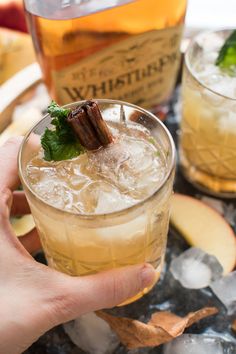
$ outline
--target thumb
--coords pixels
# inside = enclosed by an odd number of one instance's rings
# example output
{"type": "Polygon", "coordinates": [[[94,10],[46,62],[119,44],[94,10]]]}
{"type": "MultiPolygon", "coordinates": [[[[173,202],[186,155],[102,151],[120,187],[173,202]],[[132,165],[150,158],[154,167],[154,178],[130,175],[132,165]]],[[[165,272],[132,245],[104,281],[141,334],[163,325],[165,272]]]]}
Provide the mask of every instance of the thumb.
{"type": "Polygon", "coordinates": [[[147,264],[115,269],[94,275],[79,278],[68,277],[68,282],[63,282],[63,288],[61,293],[53,302],[56,324],[67,322],[83,314],[105,308],[110,308],[120,304],[129,298],[134,296],[145,288],[152,285],[155,281],[156,273],[153,267],[147,264]]]}

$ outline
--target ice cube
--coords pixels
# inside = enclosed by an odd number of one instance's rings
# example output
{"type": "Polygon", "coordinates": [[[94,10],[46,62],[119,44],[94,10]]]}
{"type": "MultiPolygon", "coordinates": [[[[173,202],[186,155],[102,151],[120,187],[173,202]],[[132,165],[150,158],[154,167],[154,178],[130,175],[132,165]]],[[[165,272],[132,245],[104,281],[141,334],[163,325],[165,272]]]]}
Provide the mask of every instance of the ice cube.
{"type": "Polygon", "coordinates": [[[105,178],[113,180],[114,176],[118,171],[120,167],[129,159],[129,151],[124,147],[122,143],[119,142],[114,144],[109,145],[106,149],[101,149],[96,152],[90,153],[88,156],[88,167],[89,171],[105,178]]]}
{"type": "Polygon", "coordinates": [[[221,79],[210,86],[212,90],[213,90],[218,93],[232,98],[236,98],[234,97],[235,83],[235,79],[230,76],[226,74],[225,75],[221,77],[221,79]]]}
{"type": "Polygon", "coordinates": [[[232,343],[227,342],[214,337],[211,337],[203,335],[198,335],[184,334],[164,346],[164,354],[236,354],[236,346],[232,343]]]}
{"type": "Polygon", "coordinates": [[[116,187],[108,182],[104,181],[94,181],[89,184],[85,185],[80,192],[80,198],[84,206],[85,212],[89,213],[93,213],[93,212],[102,214],[103,213],[111,212],[123,209],[135,204],[137,202],[128,196],[122,194],[116,187]]]}
{"type": "Polygon", "coordinates": [[[128,196],[124,195],[122,195],[119,191],[114,188],[111,192],[108,192],[100,190],[98,196],[97,205],[95,209],[95,213],[108,213],[113,211],[117,211],[128,207],[135,204],[137,202],[136,201],[128,196]]]}
{"type": "Polygon", "coordinates": [[[116,143],[104,149],[99,150],[95,153],[89,155],[89,163],[88,165],[89,173],[103,180],[116,186],[120,190],[122,194],[127,194],[136,199],[142,199],[153,192],[153,189],[156,189],[158,184],[162,182],[165,175],[166,169],[163,158],[155,145],[141,138],[127,136],[123,136],[118,143],[116,143]]]}
{"type": "Polygon", "coordinates": [[[118,345],[119,341],[117,337],[108,324],[103,320],[95,315],[95,313],[88,313],[90,314],[83,315],[79,318],[63,325],[66,332],[74,344],[86,352],[90,354],[107,354],[112,353],[118,345]]]}
{"type": "Polygon", "coordinates": [[[236,316],[236,271],[235,271],[213,282],[210,287],[215,294],[219,299],[226,307],[228,311],[228,314],[235,314],[236,316]]]}
{"type": "MultiPolygon", "coordinates": [[[[223,98],[217,94],[212,92],[207,89],[203,89],[203,90],[201,94],[204,101],[208,104],[214,107],[222,106],[223,98]]],[[[216,84],[214,81],[214,85],[213,84],[212,79],[211,82],[208,78],[208,80],[205,79],[205,83],[207,81],[207,84],[210,86],[216,86],[216,84]]],[[[214,75],[210,75],[211,78],[214,75]]]]}
{"type": "Polygon", "coordinates": [[[173,275],[184,287],[192,289],[199,289],[208,286],[211,282],[216,280],[220,278],[223,273],[223,269],[216,257],[212,256],[197,248],[190,248],[172,261],[170,265],[170,270],[173,275]]]}

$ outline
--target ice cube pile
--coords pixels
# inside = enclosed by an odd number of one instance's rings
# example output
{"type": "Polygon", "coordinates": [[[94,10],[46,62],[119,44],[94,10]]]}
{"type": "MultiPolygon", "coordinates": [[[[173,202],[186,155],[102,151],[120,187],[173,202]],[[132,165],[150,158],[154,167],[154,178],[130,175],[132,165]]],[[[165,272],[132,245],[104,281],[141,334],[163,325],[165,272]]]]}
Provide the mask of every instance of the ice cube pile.
{"type": "Polygon", "coordinates": [[[163,354],[236,354],[236,346],[232,343],[227,342],[217,338],[200,335],[193,335],[185,334],[169,343],[164,346],[164,350],[163,354]]]}
{"type": "Polygon", "coordinates": [[[223,276],[223,268],[216,258],[197,248],[192,247],[182,253],[177,257],[173,258],[170,264],[170,271],[176,280],[180,282],[183,287],[190,289],[201,289],[209,286],[213,292],[226,308],[229,315],[236,315],[236,271],[232,272],[225,276],[223,276]]]}
{"type": "Polygon", "coordinates": [[[135,123],[131,123],[124,128],[116,123],[110,123],[110,128],[117,141],[106,148],[93,152],[85,153],[71,160],[55,162],[48,162],[43,159],[42,151],[30,161],[27,167],[27,177],[30,184],[40,198],[49,204],[61,209],[82,213],[96,213],[100,214],[120,210],[128,207],[146,198],[154,192],[162,182],[166,174],[166,157],[164,151],[151,137],[147,129],[135,123]]]}
{"type": "Polygon", "coordinates": [[[198,52],[202,54],[198,57],[193,65],[193,71],[194,75],[201,83],[203,87],[200,89],[196,84],[192,98],[197,101],[195,102],[198,106],[199,116],[204,118],[207,121],[213,117],[217,123],[217,127],[219,131],[226,132],[233,135],[236,130],[236,121],[235,117],[236,107],[236,77],[223,70],[215,64],[219,51],[225,40],[220,33],[212,33],[211,35],[205,36],[201,36],[199,39],[199,45],[201,49],[198,52]]]}
{"type": "Polygon", "coordinates": [[[94,313],[88,313],[90,314],[83,315],[79,318],[64,325],[65,332],[68,334],[72,341],[74,343],[80,348],[84,350],[86,353],[93,354],[109,354],[113,353],[115,349],[118,345],[119,341],[117,337],[106,322],[100,318],[94,313]]]}
{"type": "Polygon", "coordinates": [[[226,276],[215,281],[210,285],[212,290],[215,294],[225,306],[227,308],[228,312],[231,315],[235,315],[236,317],[236,271],[232,272],[226,276]]]}
{"type": "MultiPolygon", "coordinates": [[[[223,71],[217,66],[215,64],[219,52],[225,40],[220,33],[215,32],[217,33],[207,34],[204,37],[203,35],[199,38],[198,43],[201,48],[202,52],[201,56],[198,61],[197,60],[194,68],[196,75],[201,82],[214,91],[218,93],[235,99],[236,97],[236,78],[228,73],[223,71]]],[[[207,90],[205,90],[206,100],[209,100],[213,106],[219,106],[221,102],[221,97],[218,97],[207,90]]]]}
{"type": "Polygon", "coordinates": [[[206,287],[210,285],[214,281],[218,279],[222,276],[223,272],[223,268],[219,262],[214,256],[210,255],[203,251],[197,248],[193,247],[184,252],[178,257],[173,259],[170,265],[170,270],[174,277],[185,287],[191,289],[198,289],[206,287]]]}

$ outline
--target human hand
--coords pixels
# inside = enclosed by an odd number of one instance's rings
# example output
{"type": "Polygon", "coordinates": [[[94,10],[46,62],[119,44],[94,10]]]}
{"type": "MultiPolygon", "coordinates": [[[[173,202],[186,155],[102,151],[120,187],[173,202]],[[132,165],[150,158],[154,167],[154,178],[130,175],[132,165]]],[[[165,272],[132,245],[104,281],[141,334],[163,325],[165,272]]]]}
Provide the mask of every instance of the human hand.
{"type": "Polygon", "coordinates": [[[73,319],[85,313],[114,306],[133,296],[144,288],[152,284],[155,277],[155,270],[149,265],[139,265],[113,270],[90,276],[80,277],[72,277],[54,270],[35,261],[27,251],[35,251],[40,244],[35,230],[19,240],[14,234],[9,221],[10,215],[29,213],[29,207],[23,192],[14,192],[19,184],[17,169],[17,155],[22,138],[18,137],[10,140],[0,148],[0,300],[1,325],[0,330],[0,354],[16,354],[21,353],[33,343],[40,336],[48,330],[57,325],[73,319]]]}

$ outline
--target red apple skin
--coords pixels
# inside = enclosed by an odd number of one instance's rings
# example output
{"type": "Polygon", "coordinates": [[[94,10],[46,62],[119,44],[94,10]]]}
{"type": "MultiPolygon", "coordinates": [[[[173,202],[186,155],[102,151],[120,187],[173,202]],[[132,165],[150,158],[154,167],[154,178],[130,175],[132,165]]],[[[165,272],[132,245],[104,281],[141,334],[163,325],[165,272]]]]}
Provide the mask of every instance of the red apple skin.
{"type": "Polygon", "coordinates": [[[20,2],[10,1],[6,3],[0,3],[0,27],[5,27],[11,29],[17,30],[23,32],[28,32],[26,22],[23,4],[23,3],[20,2]]]}
{"type": "MultiPolygon", "coordinates": [[[[172,198],[179,200],[179,202],[189,201],[190,205],[189,206],[190,208],[191,203],[197,204],[200,206],[198,207],[204,206],[204,208],[209,209],[210,209],[211,213],[211,214],[215,214],[215,216],[219,219],[224,222],[225,226],[225,228],[228,229],[227,235],[231,238],[232,242],[232,246],[235,251],[234,252],[235,255],[233,260],[232,261],[231,265],[225,274],[229,273],[229,272],[234,270],[236,267],[236,236],[233,230],[228,223],[223,217],[223,216],[218,213],[215,209],[209,206],[205,203],[195,198],[188,195],[181,194],[177,193],[175,193],[172,198]]],[[[182,235],[186,240],[191,245],[196,247],[196,245],[192,245],[189,241],[187,236],[182,234],[182,235]]],[[[179,231],[181,235],[181,230],[179,230],[179,231]]],[[[224,247],[224,245],[221,246],[224,247]]]]}

